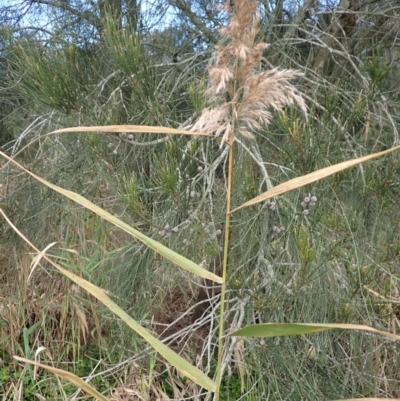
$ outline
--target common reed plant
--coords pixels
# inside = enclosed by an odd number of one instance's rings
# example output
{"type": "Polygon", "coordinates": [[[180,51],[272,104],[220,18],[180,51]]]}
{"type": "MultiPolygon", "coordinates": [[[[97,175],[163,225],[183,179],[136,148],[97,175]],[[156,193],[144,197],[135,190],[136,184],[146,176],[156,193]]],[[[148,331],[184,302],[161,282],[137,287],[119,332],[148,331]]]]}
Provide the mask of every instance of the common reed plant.
{"type": "Polygon", "coordinates": [[[227,275],[231,209],[232,182],[235,136],[241,136],[253,139],[253,132],[268,124],[272,116],[271,110],[282,111],[285,107],[296,103],[306,115],[306,106],[304,101],[289,81],[300,76],[301,72],[290,70],[282,71],[275,69],[268,71],[260,71],[263,54],[269,45],[257,41],[258,28],[260,16],[257,12],[257,1],[237,0],[233,8],[228,2],[225,6],[230,13],[230,20],[228,26],[221,29],[221,41],[216,50],[215,60],[211,65],[209,71],[209,87],[206,93],[211,106],[204,110],[197,122],[190,129],[194,132],[198,131],[213,135],[217,137],[222,137],[221,146],[225,144],[229,145],[226,211],[222,276],[221,303],[217,374],[217,400],[221,381],[223,353],[224,321],[224,311],[227,275]]]}
{"type": "MultiPolygon", "coordinates": [[[[209,66],[209,85],[206,93],[208,104],[195,123],[184,125],[182,129],[142,126],[101,126],[68,128],[55,131],[50,135],[57,135],[67,132],[79,132],[112,133],[184,135],[194,138],[212,138],[222,151],[228,152],[228,163],[224,179],[226,183],[226,197],[222,267],[221,274],[212,272],[169,248],[160,241],[148,236],[77,193],[61,188],[34,174],[3,153],[4,157],[43,184],[86,208],[132,236],[154,252],[193,275],[220,285],[218,336],[218,350],[216,361],[215,377],[211,378],[198,367],[192,364],[134,320],[110,298],[107,292],[55,262],[47,253],[54,244],[50,244],[42,251],[37,248],[13,224],[2,210],[2,215],[14,229],[38,254],[37,264],[43,259],[50,263],[67,277],[83,288],[103,303],[132,329],[146,340],[170,365],[199,386],[199,395],[202,388],[214,394],[216,401],[220,399],[222,379],[233,351],[239,354],[244,342],[237,337],[269,337],[307,334],[334,329],[350,329],[366,331],[399,340],[400,336],[370,327],[356,324],[298,323],[262,323],[226,330],[225,323],[227,300],[227,284],[230,274],[230,251],[235,240],[232,236],[231,215],[249,207],[254,207],[254,214],[263,208],[274,209],[276,200],[269,200],[369,160],[382,156],[400,148],[397,147],[321,169],[278,185],[242,204],[233,205],[235,165],[235,159],[238,150],[247,146],[245,141],[257,141],[257,132],[269,124],[275,112],[280,113],[292,106],[297,106],[302,112],[305,121],[307,113],[306,103],[290,81],[301,78],[301,73],[293,70],[263,69],[264,52],[269,45],[258,41],[258,25],[260,19],[256,0],[237,0],[224,6],[229,15],[229,23],[221,32],[221,39],[209,66]],[[236,342],[225,342],[228,337],[236,338],[236,342]]],[[[26,359],[15,357],[19,361],[27,362],[51,371],[86,391],[98,400],[106,400],[105,396],[94,389],[81,379],[67,372],[26,359]]],[[[303,201],[303,214],[307,215],[317,198],[307,194],[303,201]]],[[[167,235],[164,227],[159,236],[167,235]]],[[[307,260],[310,254],[301,255],[307,260]]],[[[283,231],[278,226],[274,232],[283,231]]]]}

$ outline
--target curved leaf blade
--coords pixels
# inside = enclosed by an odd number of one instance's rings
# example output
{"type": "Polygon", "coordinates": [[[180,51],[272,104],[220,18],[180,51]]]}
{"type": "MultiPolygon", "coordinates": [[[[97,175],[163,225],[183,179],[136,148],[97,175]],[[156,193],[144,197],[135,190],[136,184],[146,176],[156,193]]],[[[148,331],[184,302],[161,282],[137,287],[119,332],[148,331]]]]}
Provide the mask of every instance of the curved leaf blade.
{"type": "Polygon", "coordinates": [[[66,380],[77,387],[83,390],[87,393],[92,396],[99,401],[110,401],[95,389],[83,380],[77,376],[67,371],[50,366],[39,363],[31,360],[16,356],[12,357],[21,362],[31,364],[49,371],[63,379],[66,380]]]}
{"type": "Polygon", "coordinates": [[[142,337],[166,360],[180,371],[184,375],[202,387],[210,391],[215,391],[216,387],[213,381],[201,371],[155,337],[132,318],[121,308],[113,301],[109,297],[104,290],[100,288],[67,270],[57,265],[57,269],[77,284],[83,288],[105,305],[108,309],[119,317],[131,328],[142,337]]]}
{"type": "Polygon", "coordinates": [[[208,137],[218,139],[218,138],[212,135],[197,131],[193,132],[185,130],[159,126],[130,125],[110,125],[108,126],[90,126],[74,127],[59,129],[51,132],[50,134],[54,133],[77,132],[97,132],[120,133],[147,133],[160,134],[177,135],[200,136],[208,137]]]}
{"type": "Polygon", "coordinates": [[[0,212],[7,221],[10,226],[17,232],[20,237],[45,259],[63,274],[103,303],[107,308],[115,314],[137,333],[141,336],[161,355],[184,375],[202,387],[215,393],[216,385],[212,380],[196,367],[184,359],[178,354],[155,337],[132,318],[109,297],[104,290],[84,279],[67,270],[56,263],[32,244],[12,223],[5,214],[1,208],[0,212]]]}
{"type": "Polygon", "coordinates": [[[232,213],[282,194],[320,180],[341,171],[365,162],[385,155],[400,149],[400,145],[396,147],[380,152],[336,164],[296,178],[285,182],[269,190],[245,203],[231,211],[232,213]]]}
{"type": "Polygon", "coordinates": [[[77,203],[92,211],[104,219],[110,222],[124,231],[136,238],[168,260],[174,263],[180,267],[200,277],[211,280],[222,285],[222,278],[205,269],[197,264],[142,233],[130,226],[111,214],[80,195],[71,191],[62,188],[49,182],[26,169],[14,160],[0,151],[0,155],[1,155],[40,182],[57,192],[67,197],[77,203]]]}
{"type": "Polygon", "coordinates": [[[322,331],[336,329],[367,331],[400,341],[400,336],[392,333],[381,331],[365,325],[349,324],[302,323],[266,323],[264,324],[258,324],[250,325],[229,334],[229,336],[258,337],[275,337],[308,334],[310,334],[322,331]]]}

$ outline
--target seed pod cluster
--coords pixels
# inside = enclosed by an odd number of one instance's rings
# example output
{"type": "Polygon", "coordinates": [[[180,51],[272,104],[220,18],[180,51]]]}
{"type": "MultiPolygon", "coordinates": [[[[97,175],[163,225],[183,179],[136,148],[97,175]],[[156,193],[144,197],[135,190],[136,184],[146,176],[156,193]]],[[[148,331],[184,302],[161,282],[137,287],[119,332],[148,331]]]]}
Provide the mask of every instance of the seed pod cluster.
{"type": "Polygon", "coordinates": [[[267,201],[266,204],[267,208],[273,211],[276,209],[276,202],[274,201],[267,201]]]}
{"type": "Polygon", "coordinates": [[[317,199],[318,201],[317,197],[308,193],[304,198],[304,199],[301,203],[302,209],[303,207],[303,212],[302,212],[304,216],[308,216],[310,213],[311,208],[312,208],[316,205],[317,199]]]}
{"type": "Polygon", "coordinates": [[[277,227],[279,226],[273,226],[273,229],[272,227],[273,232],[277,234],[278,235],[282,234],[285,230],[285,227],[283,226],[277,227]]]}
{"type": "Polygon", "coordinates": [[[176,226],[172,228],[171,227],[169,224],[166,224],[165,226],[159,229],[158,233],[160,237],[165,238],[169,238],[173,233],[177,233],[179,232],[179,228],[180,227],[176,226]]]}

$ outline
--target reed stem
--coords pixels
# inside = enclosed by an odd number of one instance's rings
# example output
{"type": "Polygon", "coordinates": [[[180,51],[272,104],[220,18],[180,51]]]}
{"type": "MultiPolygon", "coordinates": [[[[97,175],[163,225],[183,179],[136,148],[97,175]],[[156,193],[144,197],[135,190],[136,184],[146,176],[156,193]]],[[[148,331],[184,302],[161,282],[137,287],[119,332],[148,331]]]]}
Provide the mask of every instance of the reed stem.
{"type": "Polygon", "coordinates": [[[224,338],[224,322],[225,300],[226,287],[227,275],[228,257],[230,233],[230,222],[231,200],[232,186],[233,164],[233,140],[229,142],[230,147],[228,161],[227,193],[227,198],[225,222],[224,239],[224,246],[223,261],[222,276],[223,282],[221,288],[219,332],[218,349],[218,355],[216,375],[216,388],[215,401],[219,401],[222,377],[222,365],[224,353],[224,347],[225,343],[224,338]]]}

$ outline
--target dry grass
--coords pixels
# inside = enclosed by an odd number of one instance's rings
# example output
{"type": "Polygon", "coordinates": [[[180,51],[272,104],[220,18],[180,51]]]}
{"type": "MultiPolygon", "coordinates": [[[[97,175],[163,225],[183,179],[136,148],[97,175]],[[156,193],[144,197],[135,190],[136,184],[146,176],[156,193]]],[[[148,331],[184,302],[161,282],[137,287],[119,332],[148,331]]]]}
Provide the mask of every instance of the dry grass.
{"type": "Polygon", "coordinates": [[[30,350],[34,350],[44,345],[51,348],[52,352],[63,354],[66,349],[71,358],[76,356],[81,345],[86,344],[89,339],[89,333],[93,330],[95,322],[91,318],[85,308],[90,306],[82,290],[57,274],[49,272],[40,267],[33,268],[32,255],[24,252],[21,256],[13,258],[3,264],[3,279],[1,285],[1,292],[0,317],[6,324],[1,326],[1,348],[8,351],[9,356],[30,350]],[[29,336],[29,342],[27,343],[28,338],[24,338],[24,332],[35,326],[37,328],[29,336]],[[25,350],[21,350],[21,341],[25,346],[25,350]]]}

